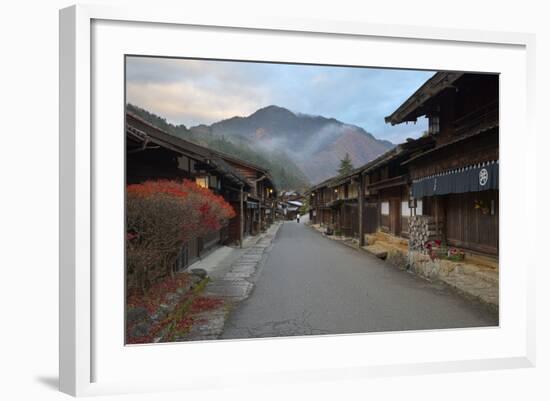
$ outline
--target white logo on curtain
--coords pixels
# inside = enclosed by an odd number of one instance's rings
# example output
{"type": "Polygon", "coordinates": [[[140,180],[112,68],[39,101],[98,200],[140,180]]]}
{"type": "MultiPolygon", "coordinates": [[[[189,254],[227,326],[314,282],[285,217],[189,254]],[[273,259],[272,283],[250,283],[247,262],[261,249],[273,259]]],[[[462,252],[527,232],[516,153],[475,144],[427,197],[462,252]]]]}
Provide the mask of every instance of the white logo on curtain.
{"type": "Polygon", "coordinates": [[[483,168],[479,173],[479,184],[482,186],[486,185],[488,181],[489,175],[487,169],[483,168]]]}

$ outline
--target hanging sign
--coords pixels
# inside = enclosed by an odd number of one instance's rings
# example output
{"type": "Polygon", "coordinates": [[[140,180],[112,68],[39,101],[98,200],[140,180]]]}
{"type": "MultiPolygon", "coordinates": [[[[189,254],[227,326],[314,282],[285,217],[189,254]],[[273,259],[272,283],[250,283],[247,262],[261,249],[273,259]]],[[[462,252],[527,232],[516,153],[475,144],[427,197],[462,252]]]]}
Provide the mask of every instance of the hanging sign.
{"type": "Polygon", "coordinates": [[[499,166],[498,161],[488,162],[448,171],[435,175],[413,180],[412,189],[413,197],[417,199],[426,196],[442,195],[454,193],[476,192],[494,189],[498,189],[499,185],[499,166]]]}

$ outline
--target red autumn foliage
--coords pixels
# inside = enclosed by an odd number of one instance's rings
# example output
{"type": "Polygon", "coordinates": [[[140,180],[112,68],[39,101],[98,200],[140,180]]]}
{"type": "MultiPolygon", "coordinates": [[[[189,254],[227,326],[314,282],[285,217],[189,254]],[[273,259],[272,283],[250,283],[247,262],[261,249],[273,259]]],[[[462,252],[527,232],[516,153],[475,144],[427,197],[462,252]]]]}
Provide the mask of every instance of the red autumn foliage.
{"type": "Polygon", "coordinates": [[[198,297],[193,300],[191,307],[191,313],[197,313],[207,311],[219,308],[219,307],[223,306],[224,302],[222,299],[207,297],[198,297]]]}
{"type": "MultiPolygon", "coordinates": [[[[186,273],[181,273],[173,277],[167,277],[157,282],[144,294],[134,290],[129,293],[127,297],[127,308],[136,308],[141,307],[147,310],[149,317],[159,310],[161,304],[167,303],[166,296],[167,294],[176,292],[177,289],[187,286],[190,282],[190,276],[186,273]]],[[[172,318],[168,315],[165,319],[155,322],[150,328],[148,335],[137,337],[132,336],[132,326],[126,326],[126,336],[128,344],[139,344],[152,343],[168,325],[173,323],[172,318]]],[[[180,302],[187,302],[188,296],[183,298],[180,302]]],[[[188,317],[188,323],[193,323],[188,317]]]]}
{"type": "MultiPolygon", "coordinates": [[[[142,344],[151,343],[158,337],[167,333],[184,333],[189,331],[194,324],[203,323],[204,319],[197,316],[202,312],[213,310],[221,307],[225,304],[224,300],[217,298],[200,296],[196,296],[193,291],[188,291],[188,293],[179,299],[178,303],[174,310],[176,310],[186,303],[190,303],[183,316],[168,315],[163,320],[153,321],[147,335],[137,337],[132,335],[132,330],[133,326],[126,326],[126,336],[128,344],[142,344]]],[[[190,276],[186,273],[180,273],[173,277],[167,277],[151,286],[151,288],[144,295],[137,291],[130,292],[127,297],[127,308],[145,308],[150,318],[162,305],[167,303],[166,295],[170,293],[174,293],[180,288],[187,287],[190,282],[190,276]]]]}
{"type": "Polygon", "coordinates": [[[132,184],[127,186],[127,194],[130,196],[134,196],[146,198],[161,194],[171,195],[177,197],[185,198],[188,194],[184,187],[184,183],[166,180],[159,180],[157,181],[148,181],[138,184],[132,184]]]}
{"type": "Polygon", "coordinates": [[[144,307],[150,315],[155,312],[161,304],[165,303],[167,294],[176,292],[177,289],[184,287],[190,283],[189,275],[185,273],[181,273],[172,277],[168,277],[155,283],[150,287],[145,295],[141,294],[137,289],[131,289],[128,294],[127,299],[127,308],[144,307]]]}
{"type": "Polygon", "coordinates": [[[220,196],[215,194],[209,189],[198,186],[195,182],[189,180],[177,181],[162,180],[158,181],[149,181],[139,184],[132,184],[127,187],[127,194],[128,198],[149,199],[164,195],[176,198],[186,203],[191,212],[199,212],[199,223],[202,227],[194,227],[192,231],[189,223],[182,228],[182,232],[189,231],[199,235],[192,236],[190,237],[200,236],[219,229],[230,219],[235,216],[235,212],[231,206],[220,196]]]}
{"type": "Polygon", "coordinates": [[[174,330],[177,332],[184,332],[189,330],[193,324],[194,320],[191,316],[187,316],[177,321],[179,322],[176,322],[174,330]]]}
{"type": "Polygon", "coordinates": [[[189,180],[177,181],[160,180],[128,185],[127,190],[126,206],[127,226],[127,238],[126,243],[128,288],[139,288],[143,293],[157,280],[171,273],[178,255],[185,242],[206,235],[223,227],[236,214],[231,206],[221,197],[189,180]]]}

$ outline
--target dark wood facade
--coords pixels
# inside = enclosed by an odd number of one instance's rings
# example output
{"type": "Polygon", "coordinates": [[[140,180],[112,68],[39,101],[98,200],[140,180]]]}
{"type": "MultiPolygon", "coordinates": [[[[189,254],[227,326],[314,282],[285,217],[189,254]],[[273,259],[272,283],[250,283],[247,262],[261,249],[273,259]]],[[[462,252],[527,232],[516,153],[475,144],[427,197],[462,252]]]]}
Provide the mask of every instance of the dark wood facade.
{"type": "Polygon", "coordinates": [[[246,180],[250,188],[244,199],[244,209],[243,211],[246,215],[244,231],[246,235],[255,235],[265,230],[274,221],[277,193],[273,180],[268,170],[249,162],[238,159],[218,152],[217,154],[222,158],[246,180]]]}
{"type": "Polygon", "coordinates": [[[429,131],[420,138],[404,142],[372,161],[343,177],[334,177],[315,186],[308,191],[310,198],[310,216],[312,223],[328,225],[348,236],[358,236],[362,244],[364,234],[380,231],[396,236],[408,238],[409,217],[416,214],[432,216],[435,220],[441,240],[449,245],[489,255],[498,255],[499,206],[498,185],[498,74],[437,73],[385,120],[391,125],[415,121],[423,115],[429,119],[429,131]],[[352,183],[362,187],[361,196],[348,196],[352,183]],[[414,196],[415,193],[423,193],[421,189],[433,183],[433,188],[421,196],[414,196]],[[490,185],[483,183],[489,173],[490,185]],[[467,181],[479,180],[479,184],[467,181]]]}
{"type": "MultiPolygon", "coordinates": [[[[200,185],[222,196],[234,209],[236,216],[229,221],[228,226],[203,238],[197,238],[187,243],[183,248],[177,263],[179,268],[184,268],[200,257],[205,252],[218,244],[230,244],[241,243],[245,235],[257,233],[261,226],[257,223],[260,216],[259,212],[254,213],[252,209],[256,195],[270,194],[265,200],[276,195],[275,188],[267,171],[249,166],[247,162],[231,157],[173,136],[132,113],[126,112],[126,184],[132,184],[152,180],[166,179],[175,180],[187,179],[196,181],[200,185]],[[258,180],[259,176],[266,177],[258,180]]],[[[268,219],[264,218],[264,224],[269,223],[268,219]]]]}
{"type": "Polygon", "coordinates": [[[398,109],[389,119],[393,123],[413,120],[421,116],[426,116],[432,129],[430,135],[434,141],[433,148],[414,156],[404,163],[409,172],[413,187],[417,182],[432,179],[434,186],[441,185],[444,178],[449,187],[444,190],[435,190],[432,195],[421,197],[425,208],[424,213],[435,217],[444,225],[444,232],[441,239],[449,245],[487,254],[498,255],[499,219],[498,174],[499,146],[499,77],[495,74],[479,74],[437,73],[428,83],[440,82],[433,94],[429,91],[416,108],[410,108],[400,118],[394,115],[404,111],[398,109]],[[463,171],[473,171],[468,180],[476,180],[480,183],[467,190],[463,171]],[[483,174],[486,179],[488,174],[496,174],[497,180],[489,185],[481,185],[483,174]]]}
{"type": "Polygon", "coordinates": [[[359,237],[360,225],[360,221],[365,219],[360,216],[358,199],[361,191],[360,176],[357,169],[345,175],[332,178],[319,184],[308,191],[310,210],[310,221],[314,224],[319,224],[327,227],[329,232],[338,235],[342,235],[350,237],[359,237]]]}

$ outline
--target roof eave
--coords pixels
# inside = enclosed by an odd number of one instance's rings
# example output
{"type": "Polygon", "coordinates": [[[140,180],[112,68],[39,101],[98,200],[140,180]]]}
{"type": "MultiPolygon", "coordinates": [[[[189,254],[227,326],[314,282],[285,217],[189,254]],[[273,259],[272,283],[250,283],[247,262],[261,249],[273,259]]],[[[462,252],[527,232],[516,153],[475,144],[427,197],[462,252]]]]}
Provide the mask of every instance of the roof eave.
{"type": "Polygon", "coordinates": [[[465,73],[460,72],[437,72],[418,89],[389,116],[385,117],[385,122],[395,125],[405,122],[415,122],[420,116],[425,114],[425,110],[419,110],[424,106],[427,101],[437,95],[444,89],[450,86],[465,73]]]}

